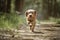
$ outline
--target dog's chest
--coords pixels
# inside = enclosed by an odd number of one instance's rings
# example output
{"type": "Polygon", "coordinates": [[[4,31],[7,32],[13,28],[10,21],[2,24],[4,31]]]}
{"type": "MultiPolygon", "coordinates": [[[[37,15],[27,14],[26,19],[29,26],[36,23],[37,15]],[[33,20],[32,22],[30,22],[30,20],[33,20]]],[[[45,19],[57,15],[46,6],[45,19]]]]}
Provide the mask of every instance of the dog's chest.
{"type": "Polygon", "coordinates": [[[35,19],[31,17],[32,18],[27,18],[28,21],[33,21],[35,19]]]}

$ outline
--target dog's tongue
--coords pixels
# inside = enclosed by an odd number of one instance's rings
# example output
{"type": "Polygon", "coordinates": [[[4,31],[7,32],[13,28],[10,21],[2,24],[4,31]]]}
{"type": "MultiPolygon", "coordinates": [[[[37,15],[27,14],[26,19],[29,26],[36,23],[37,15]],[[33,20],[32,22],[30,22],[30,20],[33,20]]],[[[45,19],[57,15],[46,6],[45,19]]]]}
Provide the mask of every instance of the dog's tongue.
{"type": "Polygon", "coordinates": [[[33,25],[31,23],[28,25],[33,25]]]}

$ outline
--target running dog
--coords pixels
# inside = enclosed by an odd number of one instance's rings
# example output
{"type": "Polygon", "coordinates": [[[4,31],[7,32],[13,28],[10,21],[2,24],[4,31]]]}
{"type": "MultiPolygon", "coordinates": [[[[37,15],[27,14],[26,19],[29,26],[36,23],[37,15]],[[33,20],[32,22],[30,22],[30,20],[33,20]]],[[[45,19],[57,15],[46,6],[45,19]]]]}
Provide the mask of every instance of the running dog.
{"type": "Polygon", "coordinates": [[[33,33],[34,31],[34,30],[36,23],[36,13],[37,15],[36,10],[30,9],[25,12],[26,16],[27,23],[30,27],[30,29],[33,33]]]}

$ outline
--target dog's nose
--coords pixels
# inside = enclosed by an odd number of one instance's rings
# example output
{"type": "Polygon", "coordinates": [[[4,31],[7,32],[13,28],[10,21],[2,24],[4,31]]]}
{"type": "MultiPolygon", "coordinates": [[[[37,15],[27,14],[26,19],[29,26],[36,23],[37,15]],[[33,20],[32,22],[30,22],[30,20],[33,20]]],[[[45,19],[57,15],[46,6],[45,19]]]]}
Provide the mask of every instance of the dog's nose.
{"type": "Polygon", "coordinates": [[[32,15],[29,16],[32,17],[32,15]]]}

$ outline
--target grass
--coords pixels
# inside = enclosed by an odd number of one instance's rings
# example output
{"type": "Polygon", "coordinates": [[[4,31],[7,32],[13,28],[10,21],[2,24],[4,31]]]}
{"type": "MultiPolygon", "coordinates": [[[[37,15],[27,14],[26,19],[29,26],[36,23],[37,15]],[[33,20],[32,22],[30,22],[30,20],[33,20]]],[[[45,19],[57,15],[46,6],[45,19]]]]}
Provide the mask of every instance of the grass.
{"type": "Polygon", "coordinates": [[[25,17],[21,15],[18,15],[14,13],[8,14],[4,13],[4,15],[0,15],[0,28],[10,28],[8,29],[13,28],[17,28],[18,25],[26,23],[25,22],[25,17]]]}
{"type": "Polygon", "coordinates": [[[51,23],[60,24],[60,18],[55,18],[51,17],[47,20],[40,20],[40,22],[45,23],[51,23]]]}
{"type": "Polygon", "coordinates": [[[60,19],[59,19],[56,21],[58,25],[59,23],[60,25],[60,19]]]}

